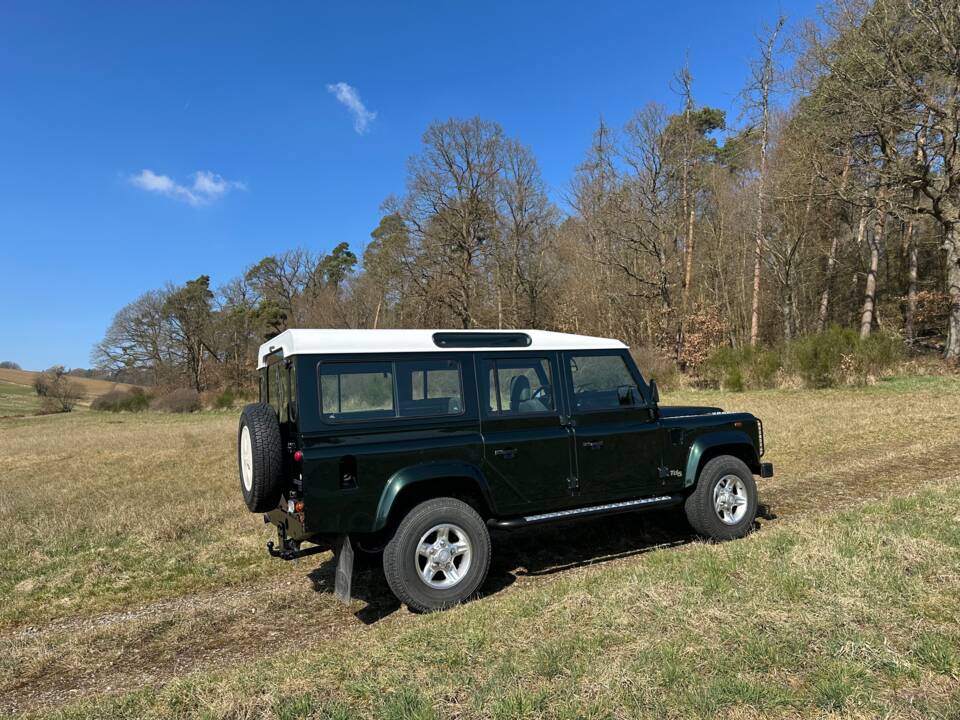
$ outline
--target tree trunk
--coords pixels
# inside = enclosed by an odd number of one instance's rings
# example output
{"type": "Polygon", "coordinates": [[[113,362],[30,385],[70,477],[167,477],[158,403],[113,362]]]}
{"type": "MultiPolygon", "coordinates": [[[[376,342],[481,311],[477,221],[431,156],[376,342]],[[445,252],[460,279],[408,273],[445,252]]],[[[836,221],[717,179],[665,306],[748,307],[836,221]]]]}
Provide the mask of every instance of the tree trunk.
{"type": "Polygon", "coordinates": [[[904,324],[905,336],[908,341],[913,341],[915,337],[915,317],[917,298],[918,272],[918,251],[915,240],[915,223],[911,221],[907,224],[906,233],[908,276],[907,298],[904,317],[904,324]]]}
{"type": "Polygon", "coordinates": [[[950,308],[948,322],[948,331],[944,355],[946,359],[955,361],[960,360],[960,225],[954,223],[946,230],[946,240],[944,246],[946,252],[948,293],[950,298],[950,308]]]}
{"type": "Polygon", "coordinates": [[[694,245],[695,215],[694,210],[691,206],[688,217],[686,239],[686,252],[684,282],[683,305],[685,311],[688,307],[688,301],[692,278],[694,245]]]}
{"type": "Polygon", "coordinates": [[[873,323],[876,294],[876,283],[879,261],[880,247],[885,226],[886,212],[879,208],[870,243],[870,263],[866,281],[861,319],[860,338],[869,337],[873,323]]]}
{"type": "Polygon", "coordinates": [[[784,327],[784,341],[789,342],[793,336],[793,314],[793,297],[792,280],[787,277],[784,289],[785,296],[782,311],[784,327]]]}
{"type": "Polygon", "coordinates": [[[754,253],[753,293],[751,309],[751,327],[750,342],[751,346],[756,346],[759,339],[759,314],[761,283],[761,265],[763,249],[763,189],[766,149],[766,120],[765,120],[761,144],[760,165],[760,173],[758,183],[758,203],[754,253]]]}
{"type": "Polygon", "coordinates": [[[830,288],[832,278],[836,263],[836,257],[839,241],[839,232],[833,236],[828,257],[823,290],[821,296],[818,316],[816,328],[818,333],[822,333],[825,329],[828,315],[830,288]]]}

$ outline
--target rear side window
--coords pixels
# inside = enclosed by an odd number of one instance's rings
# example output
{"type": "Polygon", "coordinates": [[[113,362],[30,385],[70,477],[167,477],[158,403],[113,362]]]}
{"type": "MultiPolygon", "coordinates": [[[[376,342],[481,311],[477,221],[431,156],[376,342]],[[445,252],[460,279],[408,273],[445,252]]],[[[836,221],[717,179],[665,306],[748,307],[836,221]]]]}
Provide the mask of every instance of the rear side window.
{"type": "Polygon", "coordinates": [[[397,361],[398,390],[400,398],[399,413],[400,417],[413,417],[437,415],[457,415],[463,411],[462,389],[459,362],[452,360],[426,360],[397,361]]]}
{"type": "Polygon", "coordinates": [[[264,375],[261,379],[261,398],[262,402],[269,403],[280,417],[282,411],[285,396],[284,393],[283,382],[282,363],[274,363],[266,368],[264,375]],[[263,384],[264,376],[266,381],[265,385],[266,393],[263,393],[263,384]]]}
{"type": "Polygon", "coordinates": [[[502,415],[513,415],[547,413],[552,413],[555,407],[549,361],[544,358],[508,358],[487,361],[488,385],[489,390],[488,413],[502,415]]]}
{"type": "Polygon", "coordinates": [[[393,362],[365,362],[321,363],[319,367],[321,413],[327,421],[343,421],[459,415],[464,412],[460,363],[454,360],[438,359],[418,359],[393,362]]]}
{"type": "Polygon", "coordinates": [[[623,358],[618,355],[579,355],[570,357],[570,369],[573,382],[573,397],[575,409],[582,411],[604,410],[635,406],[643,404],[642,396],[638,387],[623,358]]]}
{"type": "Polygon", "coordinates": [[[391,417],[395,414],[393,387],[393,370],[392,363],[321,363],[320,368],[321,412],[327,419],[359,419],[391,417]]]}

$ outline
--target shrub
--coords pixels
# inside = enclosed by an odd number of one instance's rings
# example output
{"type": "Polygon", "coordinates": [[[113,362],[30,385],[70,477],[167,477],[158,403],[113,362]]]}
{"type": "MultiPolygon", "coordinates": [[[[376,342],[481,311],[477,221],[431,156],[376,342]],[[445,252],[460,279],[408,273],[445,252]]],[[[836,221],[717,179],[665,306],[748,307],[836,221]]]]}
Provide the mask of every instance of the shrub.
{"type": "Polygon", "coordinates": [[[150,399],[142,388],[136,387],[129,390],[113,390],[95,399],[90,406],[93,410],[113,412],[139,412],[147,409],[150,404],[150,399]]]}
{"type": "Polygon", "coordinates": [[[228,388],[214,398],[213,403],[214,409],[229,409],[233,408],[236,400],[236,397],[232,389],[228,388]]]}
{"type": "Polygon", "coordinates": [[[21,366],[17,363],[12,361],[0,361],[0,369],[17,370],[22,370],[21,366]]]}
{"type": "Polygon", "coordinates": [[[856,330],[834,326],[825,332],[797,339],[789,345],[787,355],[788,368],[799,375],[807,387],[822,388],[842,384],[865,384],[871,377],[875,377],[894,366],[902,356],[903,349],[902,342],[894,336],[878,333],[861,340],[856,330]]]}
{"type": "Polygon", "coordinates": [[[71,412],[82,397],[81,388],[68,378],[66,370],[63,366],[54,366],[36,377],[34,381],[34,388],[38,396],[42,397],[41,409],[44,413],[71,412]]]}
{"type": "Polygon", "coordinates": [[[150,402],[150,409],[158,411],[176,413],[189,413],[201,410],[201,401],[200,394],[195,390],[191,388],[179,388],[158,397],[150,402]]]}
{"type": "Polygon", "coordinates": [[[773,349],[745,346],[738,348],[724,347],[714,350],[704,363],[701,369],[700,378],[703,384],[733,391],[741,391],[747,388],[769,388],[775,386],[777,373],[782,365],[779,352],[773,349]]]}

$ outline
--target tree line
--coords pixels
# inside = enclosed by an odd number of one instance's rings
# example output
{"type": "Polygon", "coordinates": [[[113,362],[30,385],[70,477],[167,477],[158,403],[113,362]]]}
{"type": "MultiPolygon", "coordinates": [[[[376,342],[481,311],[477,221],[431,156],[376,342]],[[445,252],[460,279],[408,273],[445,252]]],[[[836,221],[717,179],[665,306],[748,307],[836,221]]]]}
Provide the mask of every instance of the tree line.
{"type": "Polygon", "coordinates": [[[420,152],[410,160],[404,193],[385,199],[383,215],[359,256],[344,242],[326,254],[300,248],[265,257],[223,287],[213,289],[207,276],[147,293],[120,311],[93,353],[97,367],[163,384],[188,384],[197,389],[248,386],[261,341],[289,327],[390,328],[394,327],[537,328],[618,337],[632,345],[653,347],[680,367],[694,372],[715,348],[780,344],[837,325],[855,328],[863,338],[877,332],[897,334],[915,348],[935,350],[954,362],[960,353],[960,0],[838,0],[819,18],[788,32],[781,17],[761,35],[738,122],[697,101],[695,80],[686,66],[675,75],[676,108],[650,102],[619,128],[600,121],[558,205],[551,197],[532,150],[492,121],[477,118],[434,122],[425,131],[420,152]]]}

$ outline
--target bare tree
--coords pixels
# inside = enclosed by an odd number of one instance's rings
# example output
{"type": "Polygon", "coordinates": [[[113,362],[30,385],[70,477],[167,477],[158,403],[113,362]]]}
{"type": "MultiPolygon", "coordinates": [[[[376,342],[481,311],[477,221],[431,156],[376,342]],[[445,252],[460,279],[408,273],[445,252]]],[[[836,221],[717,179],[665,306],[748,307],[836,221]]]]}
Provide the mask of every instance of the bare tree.
{"type": "Polygon", "coordinates": [[[752,303],[751,310],[751,320],[750,343],[754,346],[759,342],[760,315],[761,270],[764,250],[764,216],[767,151],[769,139],[770,107],[770,97],[774,80],[776,43],[777,38],[785,23],[785,18],[780,16],[772,30],[768,33],[765,41],[761,46],[761,59],[754,67],[752,83],[748,90],[753,96],[753,105],[760,113],[760,156],[757,181],[757,200],[752,303]]]}
{"type": "Polygon", "coordinates": [[[431,125],[424,134],[422,153],[411,160],[407,194],[393,210],[404,219],[415,255],[406,265],[410,278],[429,303],[438,303],[448,309],[463,328],[475,325],[478,309],[480,267],[497,231],[496,203],[499,177],[502,167],[502,130],[497,124],[474,118],[466,121],[453,119],[431,125]]]}
{"type": "Polygon", "coordinates": [[[146,371],[150,373],[154,384],[160,384],[176,362],[170,351],[171,337],[164,307],[169,293],[165,290],[154,290],[146,293],[117,312],[103,339],[94,347],[91,358],[96,366],[108,370],[115,375],[125,371],[146,371]]]}

